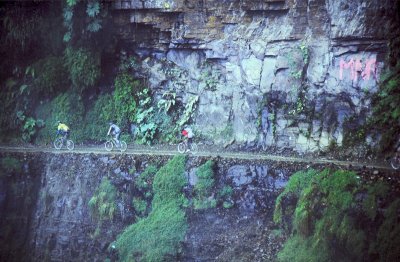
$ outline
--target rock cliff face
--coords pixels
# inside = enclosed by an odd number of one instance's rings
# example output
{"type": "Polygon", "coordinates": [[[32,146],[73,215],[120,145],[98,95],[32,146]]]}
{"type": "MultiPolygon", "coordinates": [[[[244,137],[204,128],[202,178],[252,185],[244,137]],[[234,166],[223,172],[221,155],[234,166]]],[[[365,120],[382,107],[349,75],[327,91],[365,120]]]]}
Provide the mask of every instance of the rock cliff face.
{"type": "MultiPolygon", "coordinates": [[[[147,165],[167,162],[168,158],[153,156],[136,156],[112,155],[106,156],[91,154],[35,154],[24,156],[15,153],[14,157],[20,160],[24,166],[23,172],[16,174],[5,174],[0,177],[0,210],[2,215],[0,219],[0,261],[103,261],[108,258],[114,261],[119,257],[109,246],[125,228],[136,221],[132,200],[138,193],[134,182],[147,165]],[[113,221],[107,220],[100,223],[92,213],[88,203],[98,188],[103,178],[107,178],[117,188],[116,211],[113,221]]],[[[179,261],[209,260],[230,261],[235,256],[240,261],[252,261],[271,260],[276,254],[280,241],[271,233],[272,215],[276,198],[286,184],[288,176],[295,170],[305,167],[293,165],[289,168],[279,163],[219,160],[216,165],[215,186],[220,189],[224,186],[230,186],[233,190],[230,200],[233,205],[231,208],[218,207],[204,210],[187,209],[188,229],[179,261]]],[[[186,164],[186,175],[188,184],[184,192],[191,202],[192,187],[198,182],[195,169],[206,161],[201,158],[190,158],[186,164]]]]}
{"type": "MultiPolygon", "coordinates": [[[[353,134],[370,113],[370,97],[377,89],[387,53],[388,37],[395,0],[374,1],[360,0],[351,1],[317,0],[170,0],[159,1],[119,0],[114,3],[113,15],[124,43],[124,53],[141,57],[140,73],[148,82],[158,99],[166,92],[176,93],[183,103],[187,103],[194,95],[199,97],[194,126],[206,139],[221,144],[232,141],[237,145],[254,146],[268,148],[288,148],[300,152],[312,152],[327,149],[329,145],[346,143],[349,134],[353,134]]],[[[373,145],[374,139],[368,138],[366,142],[373,145]]]]}

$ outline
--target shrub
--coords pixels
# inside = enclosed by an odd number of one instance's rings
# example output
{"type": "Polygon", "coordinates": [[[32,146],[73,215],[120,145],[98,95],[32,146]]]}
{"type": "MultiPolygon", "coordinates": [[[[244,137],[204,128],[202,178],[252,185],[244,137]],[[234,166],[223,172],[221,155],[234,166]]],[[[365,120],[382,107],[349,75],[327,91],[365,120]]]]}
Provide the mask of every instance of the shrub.
{"type": "Polygon", "coordinates": [[[100,75],[100,54],[95,54],[90,51],[83,48],[76,49],[76,50],[71,47],[65,48],[64,57],[64,64],[68,71],[70,79],[75,88],[79,91],[83,91],[88,87],[95,85],[100,75]]]}
{"type": "Polygon", "coordinates": [[[115,90],[113,94],[114,103],[115,107],[115,114],[117,123],[123,128],[127,129],[130,123],[134,123],[135,119],[137,107],[137,94],[141,91],[142,87],[139,80],[134,80],[133,77],[126,73],[124,73],[117,76],[115,80],[115,90]]]}
{"type": "Polygon", "coordinates": [[[233,190],[231,186],[224,186],[219,193],[219,197],[222,198],[230,198],[232,196],[233,192],[233,190]]]}
{"type": "Polygon", "coordinates": [[[43,18],[41,16],[39,11],[33,12],[32,8],[27,8],[23,5],[13,5],[11,10],[7,10],[7,8],[3,6],[5,10],[2,10],[2,26],[1,30],[4,35],[2,35],[2,39],[6,44],[15,49],[24,53],[30,50],[30,47],[35,45],[35,41],[37,40],[38,26],[43,18]]]}
{"type": "Polygon", "coordinates": [[[152,190],[152,186],[155,174],[156,174],[158,170],[156,166],[152,165],[150,165],[136,178],[135,183],[136,187],[144,193],[145,193],[152,190]]]}
{"type": "Polygon", "coordinates": [[[400,198],[391,203],[384,213],[385,220],[381,225],[378,232],[377,237],[376,244],[374,245],[372,250],[378,254],[380,259],[379,261],[398,261],[400,254],[400,229],[399,218],[400,202],[400,198]]]}
{"type": "Polygon", "coordinates": [[[184,202],[184,198],[182,195],[182,189],[186,182],[184,175],[185,165],[185,156],[176,156],[171,160],[156,173],[153,184],[154,196],[152,203],[152,210],[148,216],[131,225],[125,229],[123,233],[119,235],[113,245],[117,248],[121,261],[131,261],[137,259],[145,261],[155,261],[174,260],[180,248],[180,243],[184,238],[188,226],[185,214],[181,207],[184,202]]]}
{"type": "MultiPolygon", "coordinates": [[[[377,243],[373,243],[379,224],[382,219],[376,221],[376,217],[382,217],[382,213],[378,216],[378,209],[382,208],[383,198],[390,200],[388,186],[383,182],[371,185],[363,186],[358,176],[353,172],[339,170],[334,172],[327,170],[320,172],[311,170],[296,173],[291,177],[285,191],[277,198],[274,216],[274,220],[284,228],[289,236],[278,256],[278,261],[388,261],[375,258],[379,257],[384,258],[388,252],[380,253],[380,250],[395,248],[391,244],[387,245],[380,237],[380,233],[377,234],[377,243]],[[366,250],[370,250],[369,255],[366,250]]],[[[398,247],[400,239],[395,237],[400,231],[400,227],[395,228],[394,224],[398,222],[390,221],[390,206],[385,212],[385,218],[379,230],[384,233],[386,239],[389,232],[397,231],[393,235],[394,241],[398,247]],[[387,224],[391,225],[385,228],[387,224]]],[[[399,248],[396,249],[392,258],[399,254],[399,248]]]]}
{"type": "Polygon", "coordinates": [[[185,167],[185,156],[180,155],[176,156],[160,169],[155,176],[153,184],[154,198],[152,204],[154,209],[165,202],[171,201],[175,201],[177,205],[180,205],[183,200],[182,189],[185,185],[187,181],[184,175],[185,167]]]}
{"type": "Polygon", "coordinates": [[[139,106],[137,111],[136,120],[138,127],[138,135],[137,139],[138,139],[140,143],[144,144],[145,143],[150,144],[153,140],[158,126],[157,125],[154,118],[154,113],[155,115],[154,109],[152,105],[152,98],[151,93],[149,89],[145,88],[144,90],[140,92],[138,96],[139,100],[139,106]]]}
{"type": "Polygon", "coordinates": [[[93,215],[100,221],[107,220],[112,220],[114,217],[117,209],[116,204],[116,199],[118,195],[117,190],[111,183],[107,178],[103,177],[101,183],[97,189],[95,193],[90,200],[88,204],[91,210],[93,215]]]}
{"type": "Polygon", "coordinates": [[[213,166],[214,164],[212,160],[208,160],[207,162],[202,165],[197,169],[196,173],[198,180],[194,188],[195,196],[194,205],[195,209],[199,209],[212,208],[216,206],[216,201],[211,195],[214,185],[215,181],[214,176],[213,166]]]}
{"type": "Polygon", "coordinates": [[[234,204],[231,200],[227,201],[224,201],[223,203],[223,207],[226,209],[232,208],[234,204]]]}
{"type": "Polygon", "coordinates": [[[68,78],[61,57],[51,56],[47,57],[39,60],[29,68],[32,73],[34,77],[33,83],[37,92],[41,94],[46,97],[53,94],[57,91],[64,90],[68,83],[68,78]]]}
{"type": "Polygon", "coordinates": [[[365,190],[367,191],[367,196],[365,199],[363,203],[363,209],[371,220],[373,220],[376,218],[378,209],[378,204],[382,199],[384,197],[388,194],[389,190],[389,187],[387,183],[381,181],[377,181],[373,186],[369,185],[370,186],[365,186],[365,190]]]}
{"type": "Polygon", "coordinates": [[[33,137],[36,133],[37,132],[37,128],[40,128],[44,126],[44,124],[43,120],[39,119],[37,120],[31,117],[27,117],[22,127],[22,139],[26,142],[31,142],[33,137]]]}
{"type": "MultiPolygon", "coordinates": [[[[292,193],[297,200],[296,206],[287,206],[283,207],[293,216],[293,230],[289,230],[295,234],[285,243],[284,249],[279,253],[278,258],[281,261],[299,258],[299,255],[304,258],[308,257],[308,261],[330,261],[334,257],[340,260],[352,258],[361,258],[364,245],[365,236],[363,232],[357,225],[354,218],[349,212],[351,208],[355,208],[355,201],[353,191],[357,184],[357,179],[355,173],[343,171],[338,171],[332,174],[330,171],[326,170],[320,173],[311,170],[307,172],[299,172],[293,175],[293,180],[288,185],[288,190],[285,189],[283,195],[287,197],[292,193]],[[321,257],[321,249],[327,254],[321,257]],[[293,249],[297,250],[300,253],[294,253],[293,249]],[[301,183],[301,178],[307,178],[301,183]],[[340,255],[336,254],[340,250],[342,251],[340,255]]],[[[278,198],[275,212],[283,213],[282,198],[278,198]]],[[[307,261],[305,260],[295,260],[298,261],[307,261]]]]}
{"type": "Polygon", "coordinates": [[[189,121],[192,117],[197,107],[197,103],[199,98],[198,96],[191,96],[188,100],[187,105],[186,103],[185,108],[181,117],[179,121],[178,122],[178,127],[182,127],[189,122],[189,121]]]}
{"type": "Polygon", "coordinates": [[[21,133],[22,135],[22,140],[25,142],[31,142],[33,138],[33,136],[37,133],[37,129],[42,127],[45,125],[44,124],[43,120],[39,119],[33,119],[35,118],[25,116],[23,112],[22,111],[18,111],[16,115],[17,115],[17,120],[19,124],[21,133]]]}
{"type": "Polygon", "coordinates": [[[9,78],[5,83],[5,87],[0,94],[0,102],[2,106],[2,114],[0,114],[0,129],[1,139],[3,139],[7,142],[11,142],[9,140],[15,139],[19,140],[24,130],[25,121],[29,118],[24,113],[35,103],[32,103],[32,97],[30,94],[30,89],[27,85],[23,84],[18,88],[19,81],[9,78]]]}
{"type": "Polygon", "coordinates": [[[291,216],[294,208],[292,199],[297,200],[302,190],[310,184],[312,179],[317,173],[317,170],[310,169],[306,171],[301,171],[297,172],[291,176],[283,192],[277,197],[276,201],[274,214],[273,219],[275,223],[283,223],[282,219],[285,216],[291,216]],[[285,202],[283,205],[283,200],[285,202]],[[282,207],[286,207],[285,209],[282,207]],[[288,211],[292,213],[288,213],[288,211]]]}
{"type": "Polygon", "coordinates": [[[233,190],[231,186],[224,186],[220,191],[218,194],[218,197],[219,201],[223,201],[223,207],[227,209],[233,207],[234,203],[233,198],[232,200],[233,190]]]}
{"type": "Polygon", "coordinates": [[[146,214],[147,206],[147,201],[144,200],[136,197],[134,197],[132,201],[132,204],[138,217],[142,217],[146,214]]]}
{"type": "Polygon", "coordinates": [[[88,111],[85,116],[85,139],[88,139],[96,141],[101,141],[105,139],[109,126],[109,122],[115,118],[114,105],[113,100],[111,95],[106,94],[104,95],[100,95],[97,99],[92,107],[88,111]]]}
{"type": "Polygon", "coordinates": [[[397,136],[400,132],[400,107],[398,106],[400,103],[400,61],[395,68],[384,76],[381,80],[380,90],[373,96],[373,114],[369,121],[371,127],[378,128],[382,135],[380,142],[380,147],[381,151],[391,151],[394,144],[396,144],[398,136],[397,136]]]}
{"type": "Polygon", "coordinates": [[[41,141],[48,142],[52,141],[55,137],[57,125],[57,121],[61,121],[65,123],[70,127],[71,131],[71,138],[76,141],[82,141],[84,132],[83,117],[84,108],[80,97],[76,93],[70,92],[59,95],[50,102],[40,105],[37,110],[37,116],[42,119],[43,119],[45,123],[45,127],[38,132],[38,140],[41,141]]]}
{"type": "Polygon", "coordinates": [[[163,111],[167,113],[168,113],[168,111],[174,107],[176,103],[176,93],[174,92],[167,91],[163,93],[162,98],[158,101],[157,106],[159,109],[159,111],[163,111]]]}
{"type": "Polygon", "coordinates": [[[179,134],[180,133],[176,131],[176,121],[178,112],[174,111],[169,115],[164,111],[156,111],[155,115],[154,116],[155,122],[157,123],[158,129],[158,138],[160,141],[176,143],[178,141],[177,134],[179,134]]]}
{"type": "Polygon", "coordinates": [[[286,241],[282,250],[278,254],[277,261],[282,261],[287,262],[291,261],[302,262],[310,262],[335,261],[333,260],[329,260],[329,254],[328,250],[320,248],[322,247],[326,248],[326,242],[325,245],[321,245],[315,246],[313,244],[313,239],[305,239],[299,235],[295,235],[286,241]],[[314,254],[311,257],[310,254],[314,254]]]}

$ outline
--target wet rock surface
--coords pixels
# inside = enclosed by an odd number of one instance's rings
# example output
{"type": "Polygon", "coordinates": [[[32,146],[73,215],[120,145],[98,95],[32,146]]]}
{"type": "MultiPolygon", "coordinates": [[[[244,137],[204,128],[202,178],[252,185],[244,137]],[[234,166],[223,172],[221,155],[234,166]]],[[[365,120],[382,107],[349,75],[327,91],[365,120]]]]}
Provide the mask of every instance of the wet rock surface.
{"type": "Polygon", "coordinates": [[[201,212],[193,212],[188,215],[190,226],[185,240],[184,253],[182,256],[182,261],[272,261],[280,247],[281,243],[278,238],[276,241],[270,241],[271,232],[273,227],[271,220],[271,214],[265,213],[246,215],[238,212],[232,208],[231,210],[212,210],[201,212]]]}
{"type": "MultiPolygon", "coordinates": [[[[118,0],[113,5],[113,14],[124,43],[124,52],[137,57],[142,63],[138,75],[148,79],[157,100],[167,91],[176,93],[179,100],[185,104],[191,96],[199,96],[194,128],[199,135],[220,145],[246,146],[271,149],[275,147],[292,150],[299,153],[316,152],[325,152],[333,145],[345,145],[370,113],[371,95],[376,92],[384,64],[392,24],[394,0],[386,1],[325,1],[315,0],[309,1],[277,0],[255,1],[247,0],[221,1],[217,0],[203,1],[188,0],[160,1],[118,0]],[[269,115],[260,126],[262,114],[265,110],[269,115]]],[[[364,140],[360,143],[373,146],[377,138],[364,140]]]]}
{"type": "MultiPolygon", "coordinates": [[[[20,175],[0,177],[0,206],[2,213],[0,220],[1,241],[5,241],[10,245],[2,245],[0,256],[4,261],[103,261],[107,258],[114,262],[119,257],[109,246],[125,228],[136,221],[136,215],[132,205],[132,199],[137,193],[134,182],[138,175],[150,164],[161,165],[167,162],[170,156],[149,156],[117,155],[32,153],[30,154],[16,153],[11,155],[21,160],[25,167],[20,175]],[[113,220],[99,224],[90,211],[88,203],[100,184],[103,177],[107,177],[117,189],[119,196],[116,203],[117,211],[113,220]]],[[[219,201],[216,208],[202,210],[186,209],[189,227],[180,257],[175,260],[185,261],[272,261],[283,240],[272,222],[275,199],[284,188],[290,175],[294,172],[310,167],[310,164],[253,160],[214,158],[215,166],[215,197],[224,186],[229,186],[233,189],[230,199],[232,207],[226,208],[219,201]]],[[[186,196],[192,201],[193,186],[197,183],[196,169],[210,158],[204,157],[189,157],[186,166],[188,186],[185,190],[186,196]]],[[[399,189],[399,178],[393,173],[389,173],[383,170],[365,170],[356,171],[369,183],[384,179],[399,189]]],[[[317,170],[327,166],[321,165],[313,165],[317,170]]],[[[1,156],[10,155],[2,152],[1,156]]]]}

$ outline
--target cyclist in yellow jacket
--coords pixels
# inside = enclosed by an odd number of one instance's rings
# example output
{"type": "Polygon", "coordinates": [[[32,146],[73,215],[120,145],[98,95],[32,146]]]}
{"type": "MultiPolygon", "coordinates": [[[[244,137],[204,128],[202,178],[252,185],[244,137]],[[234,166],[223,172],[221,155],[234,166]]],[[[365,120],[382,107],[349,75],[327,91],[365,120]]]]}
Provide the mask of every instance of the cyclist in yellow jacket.
{"type": "Polygon", "coordinates": [[[66,138],[68,137],[69,133],[70,130],[68,126],[60,121],[58,121],[57,134],[57,136],[60,135],[65,137],[66,138]]]}

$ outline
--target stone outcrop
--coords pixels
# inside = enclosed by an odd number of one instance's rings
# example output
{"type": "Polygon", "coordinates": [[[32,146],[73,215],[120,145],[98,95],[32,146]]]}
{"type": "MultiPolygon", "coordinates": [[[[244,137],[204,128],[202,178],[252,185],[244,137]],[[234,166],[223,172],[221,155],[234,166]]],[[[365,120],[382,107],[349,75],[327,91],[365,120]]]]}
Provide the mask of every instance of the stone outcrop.
{"type": "MultiPolygon", "coordinates": [[[[118,256],[111,246],[116,237],[128,226],[138,221],[131,199],[141,196],[134,182],[147,165],[166,163],[169,157],[153,156],[101,155],[89,154],[33,154],[25,156],[16,154],[12,156],[21,160],[25,167],[22,173],[0,175],[0,210],[2,211],[0,219],[0,261],[104,261],[108,259],[117,261],[118,256]],[[100,223],[89,207],[89,201],[95,194],[103,178],[107,178],[117,189],[116,209],[113,221],[105,220],[100,223]]],[[[227,209],[218,204],[217,208],[195,210],[192,206],[186,210],[189,228],[183,246],[180,261],[213,260],[227,261],[239,250],[244,251],[234,256],[243,261],[248,257],[258,259],[275,257],[279,245],[265,239],[270,236],[273,210],[276,197],[283,189],[292,171],[305,167],[296,165],[288,166],[284,163],[221,160],[216,161],[215,174],[215,186],[212,197],[217,198],[218,192],[225,186],[229,186],[233,189],[229,200],[232,206],[227,209]],[[244,245],[238,239],[249,239],[248,244],[244,245]]],[[[196,169],[207,160],[200,158],[191,158],[187,161],[186,172],[188,184],[184,192],[193,204],[193,187],[197,184],[196,169]]]]}
{"type": "MultiPolygon", "coordinates": [[[[137,222],[139,211],[135,210],[133,202],[135,198],[145,198],[137,183],[138,177],[148,165],[163,166],[171,157],[164,156],[139,156],[119,154],[102,155],[94,154],[60,153],[0,153],[0,159],[10,155],[21,163],[22,168],[12,173],[4,172],[0,173],[0,261],[118,261],[118,254],[112,247],[117,235],[121,234],[129,225],[137,222]],[[98,216],[91,210],[89,202],[96,193],[104,177],[114,186],[116,192],[114,201],[116,209],[112,219],[99,220],[98,216]]],[[[200,179],[195,171],[210,158],[196,157],[189,157],[186,162],[185,173],[187,183],[182,193],[187,197],[189,204],[185,210],[187,218],[188,227],[179,257],[171,259],[175,261],[232,261],[232,257],[239,261],[274,261],[284,239],[282,235],[274,233],[276,226],[272,221],[276,198],[284,189],[291,174],[311,167],[320,170],[325,166],[306,163],[293,163],[281,161],[228,159],[218,157],[213,159],[214,165],[213,187],[207,200],[216,200],[216,208],[195,209],[196,193],[195,187],[200,179]],[[222,193],[227,186],[231,189],[229,194],[221,197],[222,193]]],[[[355,168],[364,182],[371,183],[384,179],[390,182],[397,189],[399,180],[388,172],[361,168],[355,168]]]]}
{"type": "Polygon", "coordinates": [[[200,97],[193,125],[203,136],[216,143],[223,144],[234,139],[235,144],[268,148],[287,148],[302,152],[325,150],[332,144],[342,145],[349,125],[354,129],[365,120],[370,112],[370,96],[377,90],[387,51],[388,35],[395,0],[377,1],[357,0],[353,1],[313,0],[166,0],[162,1],[116,0],[113,6],[113,14],[123,41],[123,49],[130,55],[141,57],[141,75],[146,77],[157,98],[167,91],[175,92],[184,103],[193,95],[200,97]],[[262,124],[260,113],[269,111],[262,124]]]}

